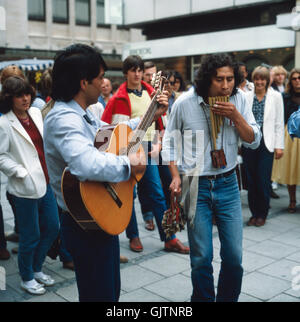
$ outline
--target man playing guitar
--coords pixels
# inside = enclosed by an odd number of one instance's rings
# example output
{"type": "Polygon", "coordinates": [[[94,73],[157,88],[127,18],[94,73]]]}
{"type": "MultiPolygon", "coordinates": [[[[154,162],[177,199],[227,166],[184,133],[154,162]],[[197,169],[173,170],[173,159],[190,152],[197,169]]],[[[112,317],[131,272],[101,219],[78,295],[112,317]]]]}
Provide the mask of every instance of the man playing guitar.
{"type": "MultiPolygon", "coordinates": [[[[54,106],[45,118],[44,129],[44,140],[46,160],[51,184],[54,190],[59,207],[63,209],[62,232],[66,242],[66,246],[74,261],[76,277],[80,301],[118,301],[120,293],[120,263],[119,240],[117,235],[110,235],[101,230],[85,231],[73,220],[63,200],[61,189],[61,178],[64,170],[67,166],[69,171],[81,181],[118,182],[128,180],[131,175],[135,176],[144,171],[145,159],[142,154],[133,153],[128,155],[119,156],[111,153],[101,152],[93,145],[97,130],[106,124],[93,117],[92,113],[86,108],[90,105],[96,103],[100,94],[103,77],[107,67],[100,53],[95,49],[89,46],[81,44],[74,44],[59,52],[56,57],[53,68],[53,74],[52,97],[55,102],[54,106]]],[[[163,94],[156,99],[160,106],[157,110],[154,118],[158,117],[166,111],[168,105],[167,96],[163,94]]],[[[140,123],[140,117],[126,123],[133,129],[140,123]]]]}

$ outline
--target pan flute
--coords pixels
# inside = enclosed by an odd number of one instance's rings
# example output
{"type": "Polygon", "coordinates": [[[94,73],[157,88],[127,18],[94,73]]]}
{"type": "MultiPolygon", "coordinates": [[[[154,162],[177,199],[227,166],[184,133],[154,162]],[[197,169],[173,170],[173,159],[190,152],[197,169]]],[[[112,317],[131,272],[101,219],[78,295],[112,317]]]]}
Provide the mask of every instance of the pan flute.
{"type": "MultiPolygon", "coordinates": [[[[224,117],[216,114],[212,112],[212,110],[210,107],[210,112],[211,128],[213,145],[213,149],[216,150],[216,142],[222,126],[224,121],[224,117]]],[[[215,97],[208,97],[208,102],[211,108],[216,102],[229,102],[229,96],[217,96],[215,97]]]]}

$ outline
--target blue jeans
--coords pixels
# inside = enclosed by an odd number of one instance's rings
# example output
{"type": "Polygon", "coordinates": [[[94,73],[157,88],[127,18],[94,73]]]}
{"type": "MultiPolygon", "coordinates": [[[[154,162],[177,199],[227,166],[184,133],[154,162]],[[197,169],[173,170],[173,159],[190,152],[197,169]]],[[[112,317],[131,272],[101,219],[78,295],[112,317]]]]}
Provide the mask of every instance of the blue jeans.
{"type": "Polygon", "coordinates": [[[48,251],[59,233],[59,218],[57,205],[54,194],[49,184],[48,184],[46,193],[42,198],[36,199],[22,198],[11,195],[15,207],[19,231],[19,239],[18,262],[20,274],[23,281],[28,281],[34,279],[34,272],[40,272],[48,251]]]}
{"type": "Polygon", "coordinates": [[[274,155],[274,153],[271,153],[266,147],[263,139],[262,139],[259,147],[253,150],[248,148],[242,147],[242,154],[244,166],[247,178],[248,190],[248,201],[249,207],[253,217],[258,218],[266,219],[269,210],[271,189],[271,183],[270,185],[271,178],[274,155]]]}
{"type": "Polygon", "coordinates": [[[240,293],[243,273],[242,262],[242,229],[243,225],[240,196],[236,175],[234,173],[227,177],[214,180],[210,180],[203,178],[199,178],[199,186],[196,212],[194,220],[194,226],[188,225],[188,233],[190,248],[190,258],[191,262],[193,291],[191,301],[199,301],[212,302],[216,300],[222,302],[233,302],[237,301],[240,293]],[[215,297],[212,260],[213,260],[212,223],[212,217],[215,214],[221,247],[220,254],[222,260],[218,283],[217,293],[217,297],[215,297]]]}
{"type": "MultiPolygon", "coordinates": [[[[161,156],[161,154],[159,154],[159,160],[158,169],[162,187],[166,202],[167,208],[170,208],[170,192],[169,187],[171,183],[172,179],[172,178],[168,165],[164,164],[163,163],[161,156]]],[[[141,205],[141,209],[144,221],[150,220],[153,219],[153,214],[151,211],[151,203],[149,199],[145,196],[141,196],[140,201],[141,205]]]]}
{"type": "Polygon", "coordinates": [[[0,249],[6,249],[7,245],[5,237],[4,228],[4,222],[2,208],[1,203],[0,206],[0,249]]]}
{"type": "Polygon", "coordinates": [[[69,213],[63,213],[62,218],[62,233],[65,239],[67,249],[70,253],[73,259],[80,302],[117,302],[120,294],[120,257],[119,240],[118,236],[112,236],[99,229],[94,231],[84,231],[73,219],[69,213]]]}
{"type": "MultiPolygon", "coordinates": [[[[146,198],[151,206],[151,210],[155,217],[160,237],[161,241],[166,241],[166,236],[162,228],[162,220],[164,212],[167,210],[167,206],[166,201],[162,187],[159,174],[158,166],[152,160],[152,164],[149,164],[149,159],[148,159],[145,173],[143,177],[138,184],[138,193],[140,201],[146,198]]],[[[173,235],[170,239],[176,238],[173,235]]],[[[151,142],[148,143],[151,145],[151,142]]]]}

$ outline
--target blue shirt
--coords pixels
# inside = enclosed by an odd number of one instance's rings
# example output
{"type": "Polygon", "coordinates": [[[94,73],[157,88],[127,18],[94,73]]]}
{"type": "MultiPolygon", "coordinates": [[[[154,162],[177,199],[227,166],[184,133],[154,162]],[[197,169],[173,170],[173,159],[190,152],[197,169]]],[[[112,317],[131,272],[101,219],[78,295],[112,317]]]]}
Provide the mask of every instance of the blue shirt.
{"type": "MultiPolygon", "coordinates": [[[[127,156],[118,156],[114,154],[98,151],[94,146],[94,140],[98,129],[107,124],[95,118],[89,110],[84,110],[75,100],[66,103],[58,101],[46,116],[44,123],[44,147],[47,166],[50,179],[50,183],[56,196],[58,204],[63,210],[68,211],[63,200],[61,190],[61,177],[65,167],[68,167],[70,172],[74,175],[81,181],[91,180],[98,181],[118,182],[128,180],[130,176],[130,163],[127,156]]],[[[127,123],[133,130],[141,119],[136,118],[131,120],[127,123]]]]}
{"type": "Polygon", "coordinates": [[[298,109],[298,110],[292,114],[288,120],[287,127],[288,127],[288,131],[290,135],[292,138],[297,137],[295,138],[300,138],[300,105],[298,109]]]}
{"type": "MultiPolygon", "coordinates": [[[[176,161],[179,172],[188,175],[214,175],[226,172],[234,168],[237,163],[238,138],[238,133],[234,125],[229,119],[225,118],[223,136],[221,133],[217,140],[217,149],[223,147],[226,157],[227,163],[227,167],[223,169],[217,169],[213,167],[210,154],[212,147],[208,128],[207,119],[204,113],[209,116],[209,109],[204,103],[203,98],[197,95],[194,88],[182,94],[175,102],[172,108],[163,140],[162,159],[167,162],[172,161],[176,161]]],[[[252,128],[254,132],[254,140],[252,143],[242,142],[244,146],[254,149],[259,146],[262,134],[259,127],[255,121],[251,108],[246,100],[245,94],[239,89],[237,94],[230,97],[230,102],[233,103],[246,121],[252,128]]],[[[211,128],[210,118],[208,120],[211,128]]]]}
{"type": "Polygon", "coordinates": [[[266,97],[265,95],[262,100],[259,102],[256,95],[254,95],[253,105],[252,108],[253,114],[257,123],[261,127],[263,126],[264,116],[264,109],[266,97]]]}

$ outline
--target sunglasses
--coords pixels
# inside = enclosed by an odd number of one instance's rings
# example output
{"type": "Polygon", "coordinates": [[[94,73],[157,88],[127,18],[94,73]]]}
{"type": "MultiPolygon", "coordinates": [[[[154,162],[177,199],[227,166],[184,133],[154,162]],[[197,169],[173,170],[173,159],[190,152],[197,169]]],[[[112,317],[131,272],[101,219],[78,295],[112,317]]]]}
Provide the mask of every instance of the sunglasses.
{"type": "Polygon", "coordinates": [[[168,84],[172,85],[173,86],[174,86],[176,82],[175,81],[171,82],[167,80],[165,83],[168,84]]]}
{"type": "Polygon", "coordinates": [[[291,80],[293,81],[300,80],[300,76],[296,77],[292,77],[291,80]]]}

